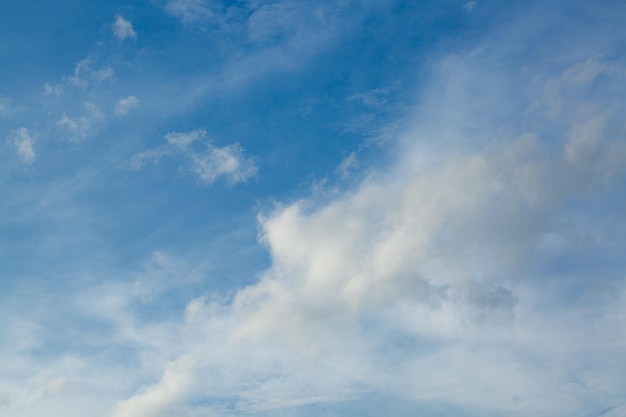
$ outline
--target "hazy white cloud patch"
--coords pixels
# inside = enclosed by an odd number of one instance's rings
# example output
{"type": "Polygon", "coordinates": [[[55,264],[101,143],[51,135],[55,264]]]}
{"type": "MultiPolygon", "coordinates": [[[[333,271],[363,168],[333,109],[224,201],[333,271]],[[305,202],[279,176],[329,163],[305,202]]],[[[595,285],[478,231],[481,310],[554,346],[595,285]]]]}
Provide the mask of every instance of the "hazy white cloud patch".
{"type": "Polygon", "coordinates": [[[477,5],[478,4],[477,1],[470,1],[463,3],[463,8],[468,12],[472,12],[477,5]]]}
{"type": "Polygon", "coordinates": [[[166,12],[180,19],[185,24],[202,24],[215,18],[216,15],[214,9],[217,6],[214,1],[196,0],[168,0],[165,5],[166,12]]]}
{"type": "Polygon", "coordinates": [[[75,65],[74,74],[65,78],[70,85],[84,89],[93,84],[99,84],[105,81],[113,79],[115,73],[113,68],[109,66],[105,66],[99,67],[95,61],[94,57],[90,56],[80,61],[75,65]]]}
{"type": "Polygon", "coordinates": [[[166,141],[170,144],[174,145],[179,148],[184,149],[192,143],[196,141],[203,140],[207,135],[205,130],[195,130],[187,133],[173,132],[167,133],[165,136],[166,141]]]}
{"type": "Polygon", "coordinates": [[[336,169],[336,173],[341,177],[344,178],[348,177],[351,172],[358,167],[359,161],[358,163],[357,153],[353,151],[348,156],[343,159],[336,169]]]}
{"type": "Polygon", "coordinates": [[[140,101],[137,97],[133,96],[129,96],[119,99],[117,103],[114,111],[116,115],[123,116],[129,114],[133,110],[139,105],[140,101]]]}
{"type": "Polygon", "coordinates": [[[122,16],[118,15],[113,25],[113,33],[115,37],[119,40],[124,40],[128,38],[135,39],[137,36],[135,30],[134,30],[131,22],[127,20],[122,16]]]}
{"type": "Polygon", "coordinates": [[[233,184],[244,182],[256,175],[258,169],[251,158],[245,156],[244,150],[240,144],[236,143],[220,147],[213,146],[205,130],[195,130],[188,132],[170,132],[164,136],[168,144],[157,148],[138,153],[131,158],[131,167],[137,171],[148,162],[158,162],[163,156],[175,154],[183,156],[187,163],[186,167],[198,177],[203,184],[209,185],[222,176],[228,183],[233,184]]]}
{"type": "Polygon", "coordinates": [[[7,118],[13,115],[14,114],[16,110],[10,98],[0,95],[0,117],[3,118],[7,118]]]}
{"type": "Polygon", "coordinates": [[[158,164],[161,159],[165,156],[172,154],[172,149],[165,147],[160,147],[135,154],[131,157],[130,164],[131,169],[137,171],[142,169],[146,164],[150,163],[154,164],[158,164]]]}
{"type": "Polygon", "coordinates": [[[349,97],[349,100],[355,101],[367,107],[373,108],[377,108],[382,106],[386,104],[390,91],[386,88],[379,88],[371,90],[364,92],[355,94],[349,97]]]}
{"type": "Polygon", "coordinates": [[[51,84],[45,83],[44,86],[44,93],[45,95],[54,96],[58,96],[62,94],[63,90],[62,86],[61,86],[57,84],[51,84]]]}
{"type": "Polygon", "coordinates": [[[13,144],[15,148],[16,153],[24,163],[31,163],[35,160],[34,141],[33,133],[27,128],[23,127],[11,131],[8,137],[9,142],[13,144]]]}
{"type": "Polygon", "coordinates": [[[57,121],[57,125],[69,140],[76,142],[82,141],[92,135],[97,130],[98,124],[103,117],[102,113],[98,109],[94,103],[86,102],[84,105],[84,110],[82,115],[75,117],[69,117],[65,112],[57,121]]]}

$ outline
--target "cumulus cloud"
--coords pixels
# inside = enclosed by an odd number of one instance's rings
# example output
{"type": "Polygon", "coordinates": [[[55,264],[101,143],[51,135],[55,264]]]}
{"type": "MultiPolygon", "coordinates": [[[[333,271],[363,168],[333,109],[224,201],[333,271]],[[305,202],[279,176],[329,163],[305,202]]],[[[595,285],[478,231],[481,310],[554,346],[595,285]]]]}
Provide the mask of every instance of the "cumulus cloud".
{"type": "Polygon", "coordinates": [[[32,132],[28,128],[22,127],[12,131],[9,135],[8,139],[14,146],[17,153],[21,160],[25,163],[32,163],[35,158],[34,144],[34,140],[32,132]]]}
{"type": "Polygon", "coordinates": [[[243,182],[256,175],[258,169],[252,159],[246,157],[240,144],[236,143],[221,147],[214,147],[209,140],[205,130],[195,130],[188,132],[171,132],[165,135],[167,145],[135,154],[131,159],[131,167],[136,170],[140,169],[146,162],[157,162],[164,156],[173,154],[182,155],[187,162],[187,166],[200,180],[204,185],[209,185],[222,176],[231,184],[243,182]]]}
{"type": "Polygon", "coordinates": [[[128,38],[132,38],[133,40],[137,36],[134,30],[131,22],[127,20],[122,16],[118,15],[113,25],[113,32],[115,37],[119,40],[124,40],[128,38]]]}
{"type": "MultiPolygon", "coordinates": [[[[257,283],[240,290],[228,301],[201,297],[189,303],[185,313],[185,354],[169,362],[161,379],[120,404],[117,415],[156,416],[163,410],[203,414],[278,413],[313,404],[333,404],[386,395],[407,400],[416,414],[430,403],[461,407],[463,415],[558,416],[618,412],[624,393],[625,333],[613,331],[624,326],[625,277],[596,255],[608,243],[624,248],[601,223],[609,215],[623,231],[624,222],[611,205],[592,208],[600,215],[590,219],[581,198],[603,201],[620,185],[626,168],[626,141],[615,95],[597,101],[593,76],[582,87],[568,75],[577,63],[553,79],[563,83],[562,96],[573,94],[587,98],[585,103],[568,101],[555,122],[526,101],[527,116],[532,120],[522,131],[503,133],[491,141],[474,140],[468,148],[439,149],[436,140],[460,114],[451,111],[437,126],[417,124],[400,139],[399,158],[391,168],[369,175],[355,191],[338,195],[320,206],[304,200],[283,206],[259,219],[261,240],[271,253],[272,265],[257,283]],[[555,269],[554,262],[584,253],[592,271],[574,271],[565,264],[555,269]],[[567,297],[582,281],[596,283],[584,296],[567,297]]],[[[184,149],[206,137],[203,131],[169,134],[169,144],[184,149]]],[[[613,73],[607,94],[620,85],[622,77],[613,73]]],[[[550,82],[545,82],[540,94],[550,98],[550,82]]],[[[474,101],[472,110],[491,103],[474,101]]],[[[477,64],[471,57],[464,65],[477,64]]]]}
{"type": "Polygon", "coordinates": [[[130,96],[119,99],[115,107],[115,114],[120,116],[127,115],[130,111],[134,109],[139,105],[140,101],[137,97],[133,96],[130,96]]]}

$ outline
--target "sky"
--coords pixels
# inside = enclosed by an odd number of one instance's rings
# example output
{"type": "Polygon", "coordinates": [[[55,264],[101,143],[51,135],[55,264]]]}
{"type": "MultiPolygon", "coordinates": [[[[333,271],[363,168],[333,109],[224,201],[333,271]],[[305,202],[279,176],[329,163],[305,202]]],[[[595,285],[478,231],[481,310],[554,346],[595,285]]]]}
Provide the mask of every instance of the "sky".
{"type": "Polygon", "coordinates": [[[451,416],[456,417],[626,417],[626,148],[626,5],[623,1],[357,0],[150,0],[93,2],[74,0],[2,1],[0,8],[0,417],[237,417],[451,416]]]}

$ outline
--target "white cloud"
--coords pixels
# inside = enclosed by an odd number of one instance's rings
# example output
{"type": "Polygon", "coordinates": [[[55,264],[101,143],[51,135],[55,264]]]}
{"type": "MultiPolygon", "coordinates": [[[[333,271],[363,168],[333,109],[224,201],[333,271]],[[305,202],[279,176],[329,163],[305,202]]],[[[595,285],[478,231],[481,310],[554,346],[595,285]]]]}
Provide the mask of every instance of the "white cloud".
{"type": "Polygon", "coordinates": [[[347,177],[352,170],[355,169],[358,164],[358,160],[357,157],[356,152],[351,152],[347,157],[343,159],[337,168],[335,172],[343,178],[347,177]]]}
{"type": "Polygon", "coordinates": [[[85,139],[94,133],[100,120],[102,119],[103,115],[97,108],[94,103],[86,102],[84,105],[84,111],[82,115],[72,118],[65,113],[61,117],[56,123],[71,141],[77,142],[85,139]]]}
{"type": "Polygon", "coordinates": [[[477,5],[477,1],[468,1],[463,4],[463,8],[468,12],[472,12],[476,6],[477,5]]]}
{"type": "Polygon", "coordinates": [[[215,16],[213,9],[216,5],[203,0],[168,0],[165,6],[165,10],[172,15],[180,19],[185,24],[202,24],[214,18],[215,16]]]}
{"type": "Polygon", "coordinates": [[[133,155],[130,162],[131,169],[138,171],[147,163],[158,163],[163,156],[169,155],[172,153],[172,149],[164,147],[160,147],[158,148],[152,149],[133,155]]]}
{"type": "Polygon", "coordinates": [[[245,182],[250,178],[256,175],[257,169],[252,160],[245,158],[243,148],[237,143],[222,147],[213,147],[209,145],[204,152],[192,154],[191,159],[193,163],[193,170],[204,184],[211,184],[219,177],[223,176],[227,178],[228,182],[233,183],[245,182]]]}
{"type": "Polygon", "coordinates": [[[45,83],[44,86],[44,94],[47,95],[59,96],[63,91],[63,89],[60,85],[56,84],[51,84],[45,83]]]}
{"type": "Polygon", "coordinates": [[[9,135],[8,139],[14,146],[17,153],[21,160],[25,163],[32,163],[35,158],[34,144],[34,140],[32,132],[28,129],[24,127],[22,127],[12,131],[9,135]]]}
{"type": "MultiPolygon", "coordinates": [[[[626,226],[613,207],[605,207],[590,220],[577,200],[602,198],[620,183],[626,168],[626,147],[620,115],[613,111],[615,96],[600,102],[579,102],[557,121],[562,136],[551,126],[528,122],[538,130],[486,141],[473,139],[474,130],[463,138],[474,146],[440,148],[437,140],[452,121],[463,120],[452,110],[437,125],[416,123],[400,142],[399,159],[389,170],[370,174],[355,191],[339,195],[320,207],[303,200],[280,208],[260,219],[261,239],[271,253],[272,266],[257,283],[238,291],[230,302],[200,298],[187,304],[183,355],[169,364],[160,381],[119,405],[138,416],[154,416],[167,409],[183,414],[234,414],[284,410],[305,405],[367,398],[373,393],[385,393],[419,406],[433,403],[459,406],[470,415],[570,416],[606,409],[625,395],[626,334],[622,331],[626,318],[623,306],[625,277],[599,260],[593,272],[550,269],[555,259],[576,256],[581,247],[597,252],[611,235],[600,227],[606,215],[621,223],[610,228],[626,226]],[[591,285],[584,297],[565,297],[580,274],[591,285]],[[546,236],[565,243],[546,247],[546,236]],[[578,110],[593,108],[583,118],[578,110]]],[[[168,142],[184,149],[205,139],[202,131],[169,135],[168,142]]],[[[525,117],[541,121],[545,115],[530,110],[525,117]]],[[[487,103],[474,100],[473,114],[487,103]]]]}
{"type": "Polygon", "coordinates": [[[148,160],[156,162],[165,155],[176,154],[182,155],[187,162],[190,170],[206,185],[211,185],[217,178],[224,177],[230,185],[243,182],[256,175],[258,169],[252,159],[246,157],[240,144],[236,143],[220,147],[214,147],[208,139],[206,131],[201,129],[184,133],[178,132],[170,132],[165,135],[166,145],[134,155],[131,159],[131,167],[136,170],[140,169],[148,160]]]}
{"type": "Polygon", "coordinates": [[[134,109],[139,105],[140,101],[137,97],[133,96],[129,96],[124,98],[119,99],[115,107],[115,115],[127,115],[130,111],[134,109]]]}
{"type": "Polygon", "coordinates": [[[165,138],[168,143],[176,146],[182,148],[184,148],[188,145],[196,141],[206,138],[206,130],[195,130],[187,133],[171,132],[166,134],[165,138]]]}
{"type": "Polygon", "coordinates": [[[99,84],[104,81],[111,80],[116,72],[109,66],[99,67],[101,68],[95,67],[94,57],[87,57],[76,64],[73,75],[66,78],[70,85],[84,89],[93,84],[99,84]]]}
{"type": "Polygon", "coordinates": [[[12,104],[12,100],[7,97],[0,95],[0,117],[6,118],[14,114],[15,110],[14,106],[12,104]]]}
{"type": "Polygon", "coordinates": [[[124,40],[128,38],[132,38],[133,39],[137,37],[136,33],[133,28],[132,23],[124,18],[122,16],[118,15],[113,26],[113,32],[115,37],[120,40],[124,40]]]}

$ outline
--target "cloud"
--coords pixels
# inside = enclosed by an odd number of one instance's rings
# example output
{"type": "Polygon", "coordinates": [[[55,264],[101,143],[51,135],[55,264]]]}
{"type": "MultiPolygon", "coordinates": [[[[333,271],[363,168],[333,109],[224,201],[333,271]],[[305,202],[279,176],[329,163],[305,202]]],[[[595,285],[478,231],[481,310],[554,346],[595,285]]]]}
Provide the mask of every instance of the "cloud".
{"type": "Polygon", "coordinates": [[[11,116],[15,113],[16,110],[12,103],[12,101],[10,98],[0,95],[0,117],[3,118],[7,118],[11,116]]]}
{"type": "Polygon", "coordinates": [[[127,115],[130,111],[134,109],[139,105],[140,101],[137,97],[133,96],[129,96],[124,98],[119,99],[116,105],[114,110],[115,114],[120,116],[127,115]]]}
{"type": "Polygon", "coordinates": [[[75,65],[74,74],[66,78],[67,81],[70,85],[84,89],[93,84],[99,84],[104,81],[111,80],[115,73],[112,67],[108,66],[97,68],[96,63],[94,58],[90,56],[80,61],[75,65]]]}
{"type": "MultiPolygon", "coordinates": [[[[176,410],[180,414],[290,413],[295,407],[304,415],[318,415],[307,406],[325,404],[330,409],[337,404],[387,396],[411,403],[412,416],[432,404],[463,409],[461,415],[560,416],[593,414],[594,410],[610,410],[624,394],[625,333],[613,330],[623,327],[626,280],[623,261],[598,255],[608,247],[620,254],[625,244],[610,231],[626,227],[614,204],[603,205],[618,188],[621,196],[626,168],[626,145],[620,113],[615,111],[624,98],[612,93],[623,82],[617,73],[604,80],[604,95],[599,96],[592,76],[583,87],[569,76],[576,63],[549,79],[559,80],[566,103],[554,120],[535,108],[533,99],[516,103],[526,109],[520,131],[503,130],[498,126],[457,125],[467,146],[440,147],[439,138],[449,134],[449,125],[466,120],[460,110],[480,119],[481,110],[491,113],[492,96],[474,100],[471,107],[451,108],[464,91],[456,91],[447,113],[436,123],[417,123],[398,140],[398,159],[390,168],[369,174],[355,190],[337,195],[322,205],[304,200],[278,207],[274,212],[259,218],[260,238],[271,254],[272,265],[256,283],[240,290],[229,300],[202,297],[188,303],[185,314],[183,355],[169,362],[161,378],[118,406],[140,417],[176,410]],[[567,258],[585,256],[586,271],[570,267],[567,258]],[[568,297],[583,285],[585,294],[568,297]],[[580,97],[576,103],[566,99],[571,93],[580,97]]],[[[464,73],[470,85],[486,75],[473,70],[485,62],[481,54],[457,59],[454,76],[464,73]]],[[[204,140],[205,132],[171,133],[167,141],[182,150],[204,140]]],[[[440,88],[463,87],[444,73],[440,88]]],[[[545,81],[539,93],[549,98],[551,82],[545,81]]],[[[441,91],[433,90],[433,100],[440,100],[441,91]]],[[[517,88],[518,79],[507,88],[517,88]]]]}
{"type": "Polygon", "coordinates": [[[84,105],[84,112],[80,116],[71,118],[65,112],[58,120],[56,124],[65,134],[68,139],[72,141],[77,142],[84,140],[91,135],[97,130],[98,123],[102,119],[103,115],[92,102],[86,102],[84,105]]]}
{"type": "Polygon", "coordinates": [[[128,38],[135,39],[137,36],[134,30],[131,22],[123,18],[122,16],[118,15],[113,25],[113,32],[115,37],[119,40],[124,40],[128,38]]]}
{"type": "Polygon", "coordinates": [[[14,146],[16,151],[22,162],[27,163],[32,163],[35,158],[34,144],[34,140],[32,132],[28,129],[24,127],[22,127],[12,131],[9,135],[8,139],[14,146]]]}
{"type": "Polygon", "coordinates": [[[211,20],[215,17],[215,13],[213,9],[216,5],[203,0],[168,0],[165,5],[165,11],[170,14],[180,19],[185,24],[201,24],[211,20]]]}
{"type": "Polygon", "coordinates": [[[44,85],[44,94],[47,95],[58,96],[63,92],[63,88],[60,85],[56,84],[53,85],[46,83],[44,85]]]}
{"type": "Polygon", "coordinates": [[[231,184],[243,182],[256,175],[258,170],[253,160],[244,156],[244,150],[237,142],[223,147],[214,147],[209,140],[205,130],[195,130],[186,133],[176,132],[170,132],[165,135],[167,145],[133,155],[131,159],[131,167],[137,171],[148,161],[157,162],[164,156],[174,154],[182,155],[187,162],[189,168],[200,180],[204,185],[209,185],[219,178],[224,177],[231,184]]]}

